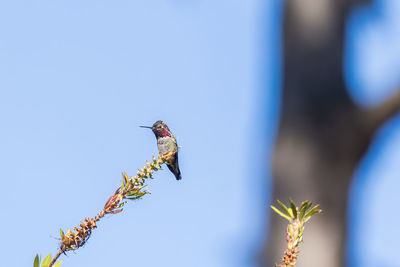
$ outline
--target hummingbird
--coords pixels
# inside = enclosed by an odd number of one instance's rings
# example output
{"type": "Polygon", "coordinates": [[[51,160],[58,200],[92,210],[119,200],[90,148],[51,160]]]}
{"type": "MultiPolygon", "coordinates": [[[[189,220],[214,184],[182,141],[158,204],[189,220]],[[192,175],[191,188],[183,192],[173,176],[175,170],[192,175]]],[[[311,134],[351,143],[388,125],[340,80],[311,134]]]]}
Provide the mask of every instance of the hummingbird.
{"type": "Polygon", "coordinates": [[[178,159],[178,147],[177,142],[175,136],[171,132],[166,124],[162,120],[158,120],[151,126],[139,126],[143,128],[148,128],[152,130],[156,137],[159,154],[162,155],[170,154],[171,155],[167,160],[166,164],[169,169],[175,176],[177,180],[181,180],[181,173],[179,168],[178,159]]]}

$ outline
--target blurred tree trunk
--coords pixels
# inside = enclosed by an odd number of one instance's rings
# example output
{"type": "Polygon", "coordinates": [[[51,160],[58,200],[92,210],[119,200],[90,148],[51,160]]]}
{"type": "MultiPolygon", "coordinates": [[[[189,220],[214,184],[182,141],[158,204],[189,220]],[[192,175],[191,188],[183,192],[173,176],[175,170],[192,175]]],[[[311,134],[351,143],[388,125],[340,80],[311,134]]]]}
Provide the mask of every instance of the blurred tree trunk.
{"type": "MultiPolygon", "coordinates": [[[[310,200],[321,205],[323,213],[312,219],[305,231],[305,242],[301,245],[298,267],[311,267],[315,266],[334,267],[345,266],[344,255],[346,231],[348,189],[351,178],[361,158],[368,148],[375,130],[399,109],[400,101],[400,93],[373,110],[364,110],[354,104],[348,95],[343,76],[343,48],[346,19],[354,4],[370,1],[320,0],[287,0],[285,6],[283,50],[284,62],[282,103],[280,125],[274,155],[274,191],[273,200],[279,199],[287,203],[289,197],[298,203],[304,200],[310,200]]],[[[261,265],[271,267],[281,259],[285,245],[284,231],[286,226],[284,219],[272,214],[268,239],[263,249],[261,265]]]]}

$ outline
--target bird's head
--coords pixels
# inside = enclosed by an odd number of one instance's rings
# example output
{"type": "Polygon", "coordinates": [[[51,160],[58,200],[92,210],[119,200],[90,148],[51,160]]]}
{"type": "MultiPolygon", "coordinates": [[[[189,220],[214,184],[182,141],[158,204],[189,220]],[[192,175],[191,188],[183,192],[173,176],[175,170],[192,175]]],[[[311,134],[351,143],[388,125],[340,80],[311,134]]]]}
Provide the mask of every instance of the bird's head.
{"type": "Polygon", "coordinates": [[[160,137],[172,136],[171,135],[171,133],[168,127],[163,121],[159,120],[152,125],[154,126],[139,126],[143,128],[147,128],[151,129],[157,138],[160,137]]]}

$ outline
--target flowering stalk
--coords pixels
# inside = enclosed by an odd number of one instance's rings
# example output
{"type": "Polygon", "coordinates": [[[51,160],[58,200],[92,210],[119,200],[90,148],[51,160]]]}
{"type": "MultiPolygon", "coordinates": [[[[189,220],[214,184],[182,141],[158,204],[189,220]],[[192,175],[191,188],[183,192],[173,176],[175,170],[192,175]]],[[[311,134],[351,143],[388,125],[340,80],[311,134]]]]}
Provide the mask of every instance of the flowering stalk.
{"type": "MultiPolygon", "coordinates": [[[[72,230],[69,228],[65,234],[62,229],[60,229],[61,241],[59,250],[55,257],[50,261],[52,255],[46,256],[47,262],[43,261],[41,266],[50,267],[61,264],[61,262],[55,263],[59,257],[69,251],[75,250],[85,245],[92,232],[97,226],[97,222],[107,214],[116,214],[122,212],[122,208],[127,202],[122,200],[135,200],[140,198],[151,192],[146,188],[144,188],[145,180],[152,177],[152,174],[156,171],[160,170],[162,164],[166,163],[171,155],[168,154],[164,155],[159,155],[158,158],[153,157],[151,162],[146,162],[146,166],[138,170],[136,176],[130,178],[124,171],[123,176],[122,184],[107,201],[102,211],[93,218],[87,218],[72,230]]],[[[35,257],[35,261],[39,267],[39,261],[35,257]]]]}
{"type": "Polygon", "coordinates": [[[298,251],[300,244],[303,240],[304,227],[306,222],[314,215],[320,213],[319,205],[315,205],[314,207],[310,209],[312,205],[311,201],[306,201],[302,203],[300,207],[296,207],[292,200],[290,200],[290,208],[286,207],[283,203],[278,200],[278,203],[281,209],[279,209],[271,205],[271,208],[278,214],[289,221],[286,231],[287,248],[284,252],[284,257],[281,259],[284,264],[276,265],[274,266],[283,267],[295,267],[298,255],[298,251]]]}

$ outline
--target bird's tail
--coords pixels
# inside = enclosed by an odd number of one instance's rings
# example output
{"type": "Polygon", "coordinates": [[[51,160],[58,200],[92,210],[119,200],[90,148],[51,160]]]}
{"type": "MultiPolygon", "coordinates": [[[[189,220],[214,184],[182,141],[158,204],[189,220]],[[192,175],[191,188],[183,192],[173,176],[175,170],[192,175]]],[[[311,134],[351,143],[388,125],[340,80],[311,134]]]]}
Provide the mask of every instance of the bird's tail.
{"type": "Polygon", "coordinates": [[[173,164],[167,164],[167,166],[171,172],[175,175],[176,179],[176,180],[180,180],[182,179],[181,174],[179,167],[178,160],[178,156],[176,153],[176,156],[173,162],[171,163],[173,164]]]}

